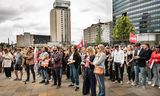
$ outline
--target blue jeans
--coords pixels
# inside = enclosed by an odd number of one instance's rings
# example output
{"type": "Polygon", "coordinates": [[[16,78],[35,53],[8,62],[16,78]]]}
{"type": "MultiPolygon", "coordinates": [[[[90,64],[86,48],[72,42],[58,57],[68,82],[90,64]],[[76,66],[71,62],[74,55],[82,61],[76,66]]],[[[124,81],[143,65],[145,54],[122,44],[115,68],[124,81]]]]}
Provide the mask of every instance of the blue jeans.
{"type": "Polygon", "coordinates": [[[152,79],[152,68],[151,70],[148,66],[147,69],[147,73],[148,79],[146,80],[151,81],[152,79]]]}
{"type": "Polygon", "coordinates": [[[42,68],[41,72],[42,70],[42,79],[45,80],[46,83],[49,79],[48,70],[47,68],[42,68]]]}
{"type": "Polygon", "coordinates": [[[34,66],[34,67],[36,74],[40,75],[38,74],[40,74],[39,69],[40,65],[38,61],[34,66]]]}
{"type": "Polygon", "coordinates": [[[71,81],[74,85],[75,82],[78,87],[79,84],[79,67],[77,68],[76,69],[74,64],[71,64],[70,67],[70,75],[71,81]]]}
{"type": "Polygon", "coordinates": [[[99,84],[99,91],[98,96],[106,96],[105,93],[105,86],[104,79],[104,75],[96,75],[98,74],[95,75],[97,80],[99,84]]]}
{"type": "Polygon", "coordinates": [[[154,84],[158,83],[159,88],[160,86],[160,64],[154,64],[153,67],[153,72],[154,76],[153,74],[154,78],[153,76],[153,82],[154,84]]]}
{"type": "Polygon", "coordinates": [[[139,67],[137,64],[135,67],[134,65],[135,75],[135,80],[136,84],[140,85],[139,84],[139,70],[141,75],[142,81],[142,85],[145,86],[146,84],[146,67],[139,67]]]}

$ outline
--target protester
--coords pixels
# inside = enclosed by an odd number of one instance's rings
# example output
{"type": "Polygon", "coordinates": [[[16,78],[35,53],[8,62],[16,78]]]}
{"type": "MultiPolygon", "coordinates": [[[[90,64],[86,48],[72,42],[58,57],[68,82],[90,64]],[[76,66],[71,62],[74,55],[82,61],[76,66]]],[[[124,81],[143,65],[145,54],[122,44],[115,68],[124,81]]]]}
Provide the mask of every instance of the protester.
{"type": "Polygon", "coordinates": [[[105,76],[109,76],[109,65],[108,67],[109,60],[108,62],[110,55],[110,51],[109,47],[107,47],[105,48],[105,52],[107,56],[107,57],[105,61],[105,76]]]}
{"type": "Polygon", "coordinates": [[[39,60],[40,58],[41,71],[42,77],[42,81],[39,83],[45,83],[45,85],[48,85],[49,83],[49,76],[48,72],[49,58],[48,49],[45,47],[43,47],[41,51],[42,53],[40,55],[39,60]]]}
{"type": "Polygon", "coordinates": [[[105,47],[101,44],[99,45],[98,45],[96,49],[97,51],[97,53],[93,62],[93,65],[95,65],[95,69],[94,70],[96,78],[97,82],[98,80],[99,86],[99,91],[98,96],[106,96],[105,93],[105,85],[104,81],[105,83],[104,78],[104,71],[105,65],[104,65],[106,57],[105,51],[105,47]]]}
{"type": "Polygon", "coordinates": [[[153,82],[152,86],[154,87],[156,84],[157,82],[158,84],[159,90],[160,88],[160,45],[158,46],[156,46],[156,48],[154,52],[152,54],[150,60],[150,68],[153,69],[153,74],[154,78],[153,76],[153,82]]]}
{"type": "Polygon", "coordinates": [[[27,53],[22,56],[24,57],[26,61],[26,66],[25,64],[27,75],[27,77],[26,82],[30,81],[30,69],[33,77],[33,79],[32,83],[33,83],[37,82],[35,80],[36,78],[35,77],[34,64],[34,53],[32,48],[30,47],[27,48],[27,53]]]}
{"type": "Polygon", "coordinates": [[[134,84],[135,76],[134,70],[133,59],[133,53],[134,55],[133,51],[134,53],[132,46],[128,46],[127,48],[126,57],[126,65],[128,76],[128,80],[127,84],[132,84],[133,85],[134,84]]]}
{"type": "Polygon", "coordinates": [[[151,84],[152,76],[152,71],[149,67],[149,59],[151,58],[152,50],[150,49],[150,45],[147,43],[145,43],[144,46],[146,58],[146,64],[147,70],[148,84],[150,85],[151,84]]]}
{"type": "Polygon", "coordinates": [[[110,57],[109,61],[110,65],[109,71],[110,69],[110,81],[111,79],[114,83],[115,81],[115,68],[113,60],[114,62],[114,56],[115,48],[114,47],[110,50],[111,52],[110,51],[110,55],[109,59],[110,57]]]}
{"type": "Polygon", "coordinates": [[[38,48],[36,47],[34,51],[34,60],[35,66],[34,67],[36,68],[34,68],[37,75],[40,75],[40,70],[39,72],[40,68],[39,56],[41,53],[40,48],[38,48]]]}
{"type": "Polygon", "coordinates": [[[84,47],[83,46],[80,50],[80,55],[82,60],[81,65],[79,70],[79,74],[83,77],[84,76],[85,66],[84,67],[85,63],[85,60],[87,55],[86,52],[86,48],[84,47]]]}
{"type": "Polygon", "coordinates": [[[15,56],[15,69],[14,67],[15,71],[16,78],[13,80],[22,80],[23,72],[23,66],[22,68],[23,58],[21,53],[21,49],[18,48],[16,53],[15,56]],[[18,72],[19,70],[20,72],[20,77],[19,79],[18,72]]]}
{"type": "Polygon", "coordinates": [[[55,74],[54,77],[54,85],[57,85],[57,89],[59,89],[61,86],[61,81],[62,73],[61,75],[62,71],[62,64],[63,54],[62,50],[58,47],[55,47],[54,49],[54,53],[52,57],[52,60],[55,74]],[[58,80],[58,85],[57,83],[58,80]]]}
{"type": "Polygon", "coordinates": [[[115,47],[114,58],[114,62],[113,60],[115,67],[116,79],[115,83],[118,82],[122,84],[123,84],[123,80],[124,66],[124,60],[125,62],[124,58],[125,54],[124,56],[124,51],[119,48],[119,45],[116,45],[115,47]],[[120,72],[120,77],[119,75],[120,72]]]}
{"type": "Polygon", "coordinates": [[[85,68],[84,77],[82,93],[84,94],[82,95],[86,95],[89,94],[89,93],[91,89],[91,95],[89,96],[96,96],[96,80],[94,72],[94,65],[91,64],[91,61],[92,63],[95,57],[95,50],[91,47],[89,47],[85,50],[87,50],[87,55],[85,61],[85,66],[84,64],[85,68]]]}
{"type": "Polygon", "coordinates": [[[64,62],[66,65],[66,76],[67,78],[65,79],[70,79],[70,66],[66,63],[68,63],[68,60],[71,54],[71,48],[69,46],[64,52],[64,62]]]}
{"type": "Polygon", "coordinates": [[[146,67],[146,58],[145,49],[143,49],[140,43],[138,43],[135,45],[136,49],[134,55],[134,57],[133,57],[135,60],[134,70],[135,72],[135,82],[137,87],[140,87],[138,86],[142,83],[142,87],[142,88],[146,89],[146,69],[145,71],[146,67]],[[141,74],[142,82],[141,82],[140,83],[139,76],[139,71],[141,74]]]}
{"type": "Polygon", "coordinates": [[[72,84],[68,85],[72,87],[73,85],[74,87],[76,82],[76,86],[75,91],[78,91],[79,89],[79,70],[81,62],[81,58],[78,51],[77,46],[74,46],[71,48],[72,54],[69,59],[68,61],[70,62],[67,64],[70,64],[70,76],[72,84]]]}
{"type": "Polygon", "coordinates": [[[13,59],[13,55],[7,50],[9,49],[4,49],[4,53],[2,57],[3,59],[2,66],[4,70],[6,78],[11,78],[11,64],[13,59]]]}

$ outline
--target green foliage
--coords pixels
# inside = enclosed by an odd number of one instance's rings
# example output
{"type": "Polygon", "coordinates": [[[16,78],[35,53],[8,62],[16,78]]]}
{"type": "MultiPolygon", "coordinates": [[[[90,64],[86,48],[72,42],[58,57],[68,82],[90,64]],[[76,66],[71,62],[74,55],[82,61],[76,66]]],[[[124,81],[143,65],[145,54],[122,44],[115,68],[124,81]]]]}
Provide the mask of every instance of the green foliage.
{"type": "Polygon", "coordinates": [[[116,24],[113,30],[113,39],[115,40],[119,40],[124,41],[129,40],[129,36],[130,32],[135,33],[135,29],[131,21],[130,21],[128,16],[122,16],[117,19],[116,24]]]}
{"type": "Polygon", "coordinates": [[[97,33],[95,41],[97,45],[102,43],[103,41],[101,35],[102,37],[103,28],[102,30],[101,25],[99,25],[97,29],[97,33]]]}

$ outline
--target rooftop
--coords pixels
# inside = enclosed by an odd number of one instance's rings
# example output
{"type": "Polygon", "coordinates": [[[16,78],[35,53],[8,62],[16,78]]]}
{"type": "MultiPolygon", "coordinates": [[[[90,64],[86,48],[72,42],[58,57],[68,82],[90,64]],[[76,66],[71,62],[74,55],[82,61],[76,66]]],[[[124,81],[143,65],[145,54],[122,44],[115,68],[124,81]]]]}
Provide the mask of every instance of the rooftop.
{"type": "Polygon", "coordinates": [[[56,0],[53,5],[54,8],[62,8],[60,7],[65,8],[71,7],[70,6],[70,1],[64,0],[56,0]]]}

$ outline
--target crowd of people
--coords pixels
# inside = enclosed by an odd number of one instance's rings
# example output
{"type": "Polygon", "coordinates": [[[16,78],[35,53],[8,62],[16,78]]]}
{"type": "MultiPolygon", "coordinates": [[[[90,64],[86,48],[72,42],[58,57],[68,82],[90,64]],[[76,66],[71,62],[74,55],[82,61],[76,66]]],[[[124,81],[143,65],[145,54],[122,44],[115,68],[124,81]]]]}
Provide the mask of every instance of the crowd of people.
{"type": "Polygon", "coordinates": [[[126,83],[136,87],[141,87],[146,89],[146,85],[157,86],[160,90],[160,46],[151,47],[147,44],[142,45],[138,43],[134,45],[129,45],[125,47],[124,46],[116,45],[112,47],[108,46],[105,46],[101,44],[97,46],[90,46],[86,48],[84,47],[78,49],[77,46],[67,47],[60,47],[56,46],[50,47],[34,48],[30,47],[26,48],[18,48],[15,50],[4,49],[0,49],[0,73],[4,71],[6,78],[12,78],[12,71],[14,71],[16,81],[21,81],[23,78],[23,69],[25,70],[26,74],[25,82],[30,81],[30,72],[32,75],[32,83],[36,83],[36,76],[38,75],[43,78],[39,83],[47,85],[50,83],[50,79],[54,81],[50,86],[56,86],[57,89],[61,88],[62,82],[62,74],[65,74],[67,78],[66,79],[70,80],[70,85],[67,87],[73,87],[75,91],[78,91],[80,87],[79,88],[80,81],[79,77],[82,76],[83,80],[82,94],[85,95],[89,94],[92,96],[96,96],[96,87],[98,84],[99,91],[98,96],[106,96],[105,87],[105,77],[108,76],[110,81],[114,83],[118,83],[122,84],[126,83]],[[124,76],[128,76],[127,83],[123,78],[124,76]],[[124,74],[126,71],[127,75],[124,74]]]}

